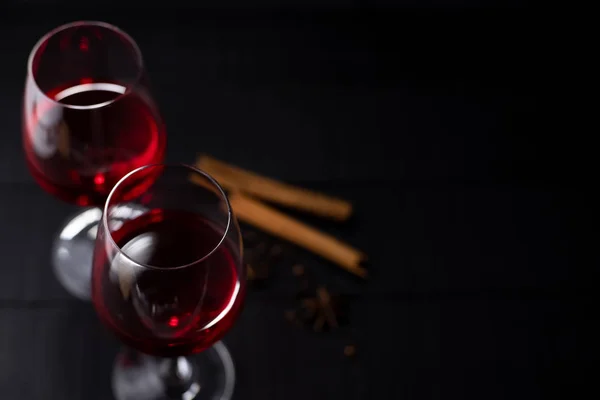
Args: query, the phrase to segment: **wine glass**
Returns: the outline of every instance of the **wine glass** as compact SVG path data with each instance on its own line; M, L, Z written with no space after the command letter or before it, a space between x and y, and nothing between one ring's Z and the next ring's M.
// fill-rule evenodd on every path
M39 40L30 53L23 103L23 146L29 170L37 182L44 190L65 201L88 207L67 221L55 239L52 254L52 261L57 278L68 291L82 299L90 299L91 257L97 224L102 213L98 207L102 206L110 190L119 179L132 170L146 164L163 162L166 144L165 129L156 106L148 90L141 53L135 41L126 33L107 23L82 21L67 24L54 29ZM139 180L140 190L151 183L151 179Z
M113 390L117 400L172 399L230 399L233 390L234 376L233 364L226 348L219 340L231 327L240 311L245 292L246 270L243 261L241 234L226 194L213 178L196 168L184 165L153 164L136 169L122 178L108 196L98 230L93 260L92 285L92 301L101 320L129 349L118 355L113 374ZM138 191L139 181L153 175L153 184L143 192Z

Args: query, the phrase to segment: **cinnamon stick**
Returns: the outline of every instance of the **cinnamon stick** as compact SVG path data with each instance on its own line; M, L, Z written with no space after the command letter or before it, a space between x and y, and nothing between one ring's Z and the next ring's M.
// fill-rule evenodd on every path
M342 221L348 219L352 212L352 205L347 201L280 182L220 161L206 155L201 155L196 162L197 167L213 176L225 189L233 191L237 190L263 200L315 214L320 216Z
M256 200L250 198L238 192L232 192L229 198L234 212L239 219L271 234L287 240L307 249L337 264L348 271L365 279L368 271L359 265L366 259L366 255L333 237L298 221Z

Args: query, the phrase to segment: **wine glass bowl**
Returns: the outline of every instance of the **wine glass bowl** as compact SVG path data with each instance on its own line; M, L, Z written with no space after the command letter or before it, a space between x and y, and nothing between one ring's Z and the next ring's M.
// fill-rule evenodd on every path
M141 52L133 39L117 28L101 22L78 22L62 26L45 35L33 48L29 60L23 111L23 137L26 159L33 176L44 189L56 196L79 205L102 205L113 185L129 171L143 165L162 161L166 145L164 127L153 100L147 89Z
M92 285L92 300L100 319L126 345L148 355L175 359L207 350L229 330L240 312L245 292L246 270L243 262L241 234L225 193L210 176L190 166L156 164L139 168L129 173L119 181L108 196L98 230L93 260ZM145 174L153 175L153 183L146 191L132 195L127 183ZM123 382L125 374L122 365L115 373L115 382Z
M101 22L81 21L61 26L44 35L33 48L29 57L23 102L22 140L26 161L32 176L43 189L58 198L80 206L101 206L117 181L130 171L144 165L163 162L166 146L166 132L157 107L149 91L141 52L135 41L128 34L109 24ZM93 239L99 211L85 210L66 222L55 242L52 258L56 275L66 289L79 298L89 298L90 265ZM149 174L138 179L132 192L145 190L153 181Z

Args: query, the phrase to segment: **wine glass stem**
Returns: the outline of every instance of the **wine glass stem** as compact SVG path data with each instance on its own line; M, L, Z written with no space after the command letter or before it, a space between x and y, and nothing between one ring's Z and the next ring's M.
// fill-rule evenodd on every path
M174 393L183 393L187 391L192 383L194 375L193 365L186 357L180 356L179 357L167 358L161 361L160 366L160 371L161 377L167 389L167 392Z

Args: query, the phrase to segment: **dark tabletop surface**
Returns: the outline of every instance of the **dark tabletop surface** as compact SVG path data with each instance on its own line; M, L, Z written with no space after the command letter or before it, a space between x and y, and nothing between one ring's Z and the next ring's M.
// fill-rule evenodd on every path
M273 13L263 11L150 11L142 15L134 10L100 11L43 8L36 12L26 8L0 11L0 228L0 400L111 399L110 372L119 344L100 324L90 305L71 298L55 280L48 258L52 239L61 222L76 209L44 193L28 174L20 144L20 102L28 53L38 37L54 26L78 18L105 19L127 30L139 43L169 131L168 160L191 162L200 151L262 173L346 198L355 203L356 217L342 225L306 219L369 253L373 277L364 284L308 253L297 251L293 257L316 270L333 291L352 295L351 326L341 334L317 334L288 325L283 316L290 295L282 284L250 292L242 317L225 339L232 352L238 373L235 399L465 399L535 399L569 392L588 382L584 361L592 357L581 343L592 326L592 284L579 259L573 232L578 229L576 214L589 207L564 164L571 147L544 133L554 123L541 103L548 89L544 68L548 55L544 36L530 24L530 14L519 11L343 11L311 13L299 10ZM342 355L347 332L359 350L354 362Z

